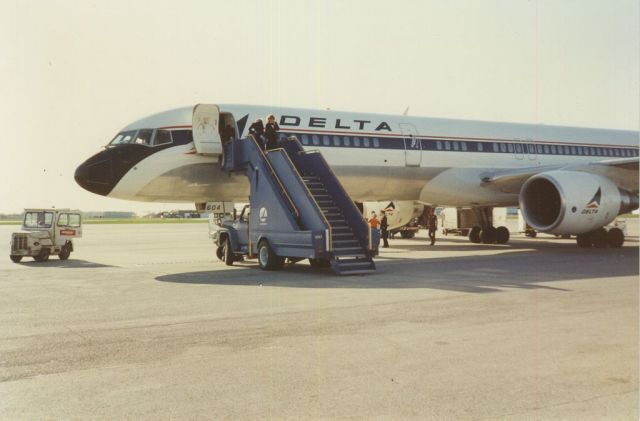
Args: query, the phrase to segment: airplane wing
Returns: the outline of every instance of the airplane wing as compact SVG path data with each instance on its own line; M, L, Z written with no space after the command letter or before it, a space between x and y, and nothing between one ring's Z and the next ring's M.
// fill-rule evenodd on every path
M559 169L585 172L597 174L607 177L617 184L619 187L634 193L638 194L638 185L639 159L635 158L613 159L609 159L581 165L563 165L541 166L515 169L511 170L501 170L482 174L482 186L502 192L515 194L519 193L522 186L527 179L536 174Z

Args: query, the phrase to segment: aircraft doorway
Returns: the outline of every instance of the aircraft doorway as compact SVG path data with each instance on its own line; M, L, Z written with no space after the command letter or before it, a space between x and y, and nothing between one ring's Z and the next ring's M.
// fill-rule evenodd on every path
M399 125L403 136L405 151L405 166L420 166L422 157L421 144L417 130L413 124L405 123L400 123Z

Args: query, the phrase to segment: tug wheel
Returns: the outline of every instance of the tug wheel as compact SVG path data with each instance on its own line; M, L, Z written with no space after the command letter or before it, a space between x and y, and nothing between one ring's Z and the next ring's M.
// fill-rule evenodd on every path
M284 264L284 258L276 255L271 248L267 240L261 239L258 245L258 262L261 269L266 270L276 270L281 268Z

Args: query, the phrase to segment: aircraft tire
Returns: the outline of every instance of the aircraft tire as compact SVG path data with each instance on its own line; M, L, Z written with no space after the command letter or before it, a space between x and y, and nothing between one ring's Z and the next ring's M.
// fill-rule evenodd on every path
M499 244L505 244L509 241L510 235L508 228L504 226L499 226L501 227L496 228L495 233L496 242Z
M480 239L483 244L492 244L496 242L496 229L492 227L491 228L485 229L481 229L480 234Z
M50 253L49 249L47 248L42 248L39 254L35 256L34 255L34 260L38 262L45 262L49 259Z
M10 255L10 257L11 261L15 263L19 263L22 259L23 256L17 255Z
M234 256L232 251L232 247L230 239L227 237L225 240L223 248L224 248L223 253L223 259L224 261L227 266L232 266L234 261Z
M622 230L618 228L612 228L608 231L607 236L607 241L609 246L613 248L617 248L621 247L624 243L624 234Z
M470 242L475 243L479 243L481 242L480 235L481 229L479 226L475 226L469 231L469 235L468 235Z
M576 242L578 247L581 248L590 248L592 245L591 233L584 233L582 234L578 234L576 237Z
M601 229L594 230L591 234L592 245L596 248L606 248L608 244L607 231L603 228L599 228Z

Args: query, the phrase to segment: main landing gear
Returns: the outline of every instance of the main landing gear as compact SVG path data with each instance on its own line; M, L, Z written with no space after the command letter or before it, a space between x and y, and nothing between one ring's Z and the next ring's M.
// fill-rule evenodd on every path
M576 235L576 241L579 248L588 248L592 247L599 248L604 248L608 247L617 248L622 246L624 242L624 234L622 230L618 228L612 228L608 230L604 228L600 228L593 231L586 233Z
M503 226L494 227L492 223L492 208L488 207L483 208L473 208L474 212L480 225L474 226L469 233L469 240L473 243L496 244L505 244L509 241L510 235L509 229Z

